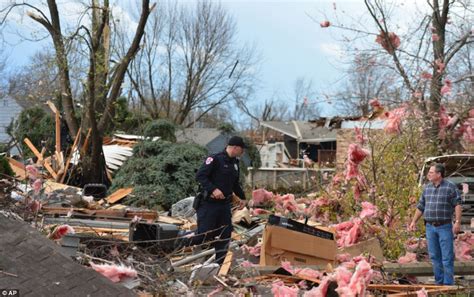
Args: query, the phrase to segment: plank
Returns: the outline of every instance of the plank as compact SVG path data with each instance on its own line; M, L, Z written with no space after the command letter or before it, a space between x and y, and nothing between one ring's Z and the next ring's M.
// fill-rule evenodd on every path
M110 204L116 203L128 195L132 193L133 189L134 188L122 188L109 195L106 199L106 201Z
M53 169L50 163L50 158L48 158L44 160L44 164L43 165L46 169L56 181L57 178L57 175L55 171Z
M35 155L38 159L39 161L43 161L43 157L33 144L28 138L25 138L24 141L25 143ZM56 173L46 159L43 164L43 165L55 180L57 178L57 174Z
M128 233L129 231L129 229L113 229L109 228L91 227L77 226L73 226L74 231L77 233L88 233L92 232L97 233Z
M59 111L56 110L55 115L55 142L56 140L55 148L57 153L60 153L61 151L61 124L60 115Z
M232 263L233 257L233 253L232 251L228 251L225 258L223 263L219 271L218 275L221 276L226 276L228 273L230 269Z
M27 174L25 165L22 163L16 160L9 157L8 156L8 161L17 178L21 180L24 180L28 178L28 174Z
M41 154L33 144L28 138L25 138L24 141L25 143L30 149L33 153L38 159L38 161L42 161L43 160L43 156Z
M80 153L80 155L85 155L86 151L87 150L90 137L91 133L91 128L89 128L88 132L85 139L82 147Z
M155 219L159 222L171 224L178 225L182 225L186 222L183 220L171 217L165 216L157 216L159 217ZM140 216L142 215L137 215ZM142 218L144 218L143 216Z
M59 113L56 107L53 102L52 102L49 100L47 100L46 104L47 104L53 113L57 114Z

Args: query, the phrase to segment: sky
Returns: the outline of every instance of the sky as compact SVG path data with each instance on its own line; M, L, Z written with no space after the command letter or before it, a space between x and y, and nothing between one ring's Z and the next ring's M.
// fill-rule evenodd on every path
M324 9L331 10L332 2L326 1L224 1L222 4L236 17L239 38L244 42L255 44L261 57L260 64L260 70L261 78L257 94L257 100L267 100L275 96L281 100L292 100L293 88L296 79L301 77L312 81L317 93L327 91L331 85L335 84L343 74L337 60L340 54L340 46L331 36L327 29L323 29L311 17L318 18L319 10ZM308 98L311 104L319 98Z
M319 22L325 20L325 15L334 15L334 2L337 6L337 12L349 14L356 19L364 13L364 5L362 0L327 1L323 0L290 1L276 0L271 1L263 0L223 0L219 2L236 20L238 42L256 46L259 59L257 77L257 86L254 96L257 103L273 98L281 100L291 100L295 81L298 77L312 80L317 95L312 98L308 98L309 104L320 104L322 116L334 115L335 111L331 102L327 102L322 95L333 93L344 79L343 44L340 40L341 35L331 28L321 28ZM33 43L26 41L21 42L13 34L8 37L10 45L5 49L9 55L9 64L15 67L24 64L32 54L46 44L52 45L50 38L38 43ZM36 29L31 21L22 21L26 18L17 15L18 21L23 26L22 30ZM65 18L72 17L73 13L66 11L61 17ZM194 5L192 0L180 0L185 4ZM74 8L74 2L65 1L70 5ZM127 3L127 0L116 0L120 3ZM45 33L38 31L39 36Z

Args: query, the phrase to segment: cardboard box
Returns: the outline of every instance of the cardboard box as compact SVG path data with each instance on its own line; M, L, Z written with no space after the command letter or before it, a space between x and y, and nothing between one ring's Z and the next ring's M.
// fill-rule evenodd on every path
M277 266L281 264L281 261L288 261L295 265L323 265L334 262L337 251L336 243L334 239L329 239L301 232L296 231L283 227L271 225L267 225L264 231L260 259L260 266Z
M338 253L339 254L349 253L353 258L362 254L368 254L374 257L379 261L384 261L383 251L377 238L372 238L367 240L353 245L348 247L343 248L339 248Z

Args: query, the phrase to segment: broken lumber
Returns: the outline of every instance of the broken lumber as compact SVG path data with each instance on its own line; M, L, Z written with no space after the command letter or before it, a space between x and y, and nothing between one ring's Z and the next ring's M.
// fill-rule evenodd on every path
M43 157L33 144L28 138L25 138L24 141L25 143L30 149L33 153L38 159L38 161L43 161ZM45 161L43 165L46 169L52 176L55 180L57 176L57 175L55 171L54 171L49 163Z
M133 188L122 188L109 195L106 199L107 203L111 204L115 203L119 201L128 195L133 191Z
M218 275L221 276L225 276L227 275L229 270L232 263L233 257L233 253L232 251L228 251L225 258L223 263L219 271Z
M85 155L86 150L87 150L90 137L91 133L91 128L89 128L88 132L85 139L82 147L80 153L81 155Z
M167 216L158 216L156 219L158 222L170 224L177 225L181 225L185 224L185 221L180 219L175 218ZM142 216L138 214L137 214L137 216Z
M28 178L28 173L27 175L26 169L24 164L16 160L9 157L7 158L10 166L14 172L16 176L19 180L24 180Z
M55 182L50 180L45 180L43 184L45 191L45 193L50 193L56 190L64 190L68 188L72 188L76 190L76 193L80 191L81 191L81 189L77 187L67 185L60 183Z

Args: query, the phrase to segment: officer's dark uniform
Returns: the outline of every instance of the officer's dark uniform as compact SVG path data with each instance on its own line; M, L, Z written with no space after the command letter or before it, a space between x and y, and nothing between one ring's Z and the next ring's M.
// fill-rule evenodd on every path
M242 199L245 199L245 195L239 183L239 162L237 158L231 158L224 149L224 151L207 157L205 161L196 174L196 179L204 190L209 194L208 198L201 202L200 206L197 211L198 234L202 234L210 231L215 230L195 239L194 242L201 243L204 241L213 241L213 245L216 251L216 262L222 264L226 255L232 231L231 211L232 195L233 192ZM215 199L210 196L217 187L224 195L227 199ZM233 137L228 143L231 144Z

